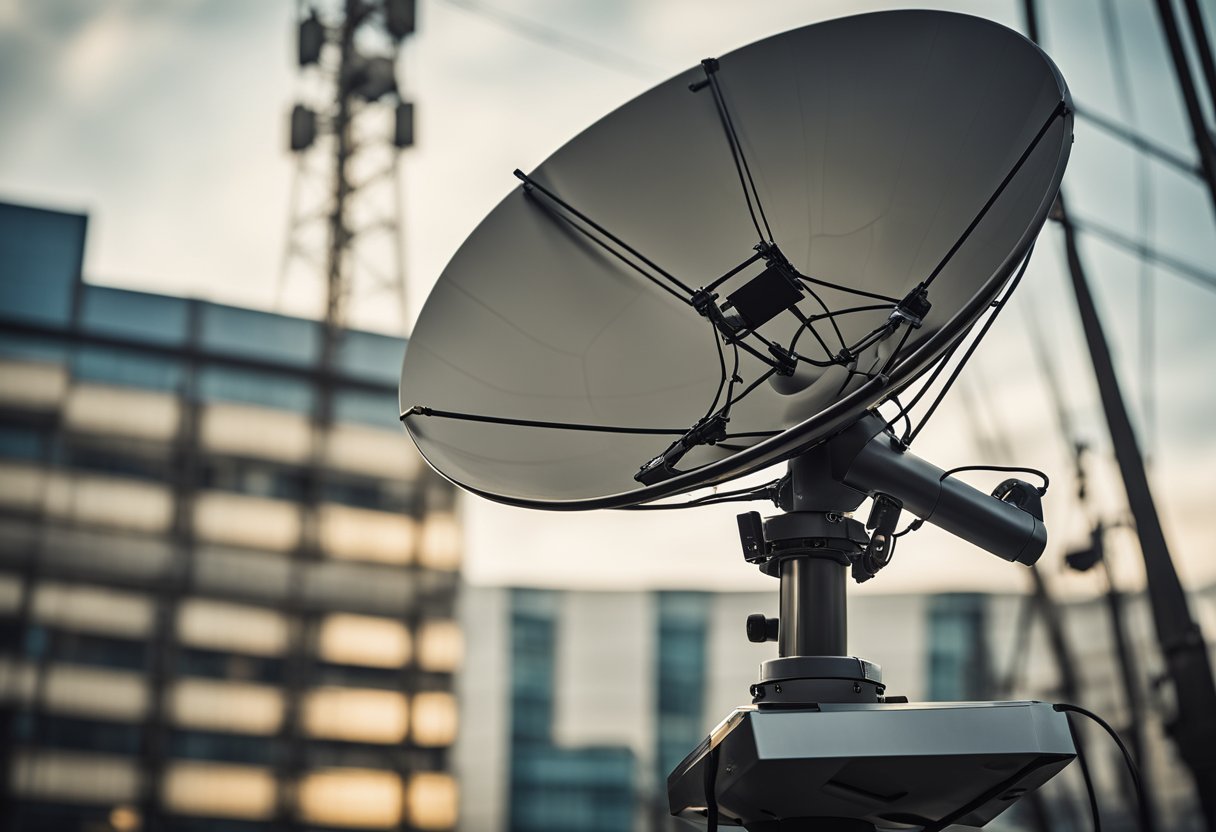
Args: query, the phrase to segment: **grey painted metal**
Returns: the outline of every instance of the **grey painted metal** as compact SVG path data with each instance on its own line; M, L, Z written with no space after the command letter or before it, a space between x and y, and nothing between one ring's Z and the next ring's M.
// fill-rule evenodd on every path
M853 461L844 478L845 483L867 492L882 492L898 498L911 513L1004 559L1030 565L1035 563L1046 545L1047 533L1042 521L1008 503L1002 502L954 477L944 477L943 470L909 452L897 449L886 434L879 434L865 446Z
M778 653L780 657L811 656L843 656L847 654L846 567L831 559L815 557L798 556L784 559L781 563L779 612Z
M1012 804L1015 797L1042 784L1071 761L1074 750L1065 715L1042 702L825 704L814 710L735 710L667 779L671 813L692 817L704 806L706 763L717 762L712 780L723 819L739 819L750 830L776 829L781 821L814 819L816 829L851 828L850 823L864 822L884 828L942 828L943 822L982 826Z
M932 273L1025 153L1026 160L931 285L931 310L883 379L837 385L838 370L808 369L793 387L762 386L732 409L729 432L779 431L770 438L747 437L689 451L680 476L643 488L632 476L673 437L581 432L410 415L404 423L430 464L458 485L504 503L554 509L616 508L718 483L792 457L822 441L913 380L982 313L1021 260L1045 219L1068 158L1073 123L1066 85L1049 58L1018 33L977 17L935 11L892 11L835 20L778 35L722 56L717 76L778 245L801 274L900 299ZM516 189L505 197L453 257L424 306L402 368L401 405L516 419L685 431L705 415L721 379L715 329L687 304L643 278L542 207L543 197ZM689 91L706 73L696 66L628 103L553 153L530 177L689 285L708 285L751 256L757 239L709 90ZM854 342L888 319L889 307L840 317L843 340ZM766 337L787 344L800 324L786 312L762 326ZM818 294L834 309L859 305L857 296L822 287ZM755 380L766 367L749 354L740 356L740 377ZM753 275L746 269L719 289L724 297ZM808 315L823 311L807 296L798 305Z

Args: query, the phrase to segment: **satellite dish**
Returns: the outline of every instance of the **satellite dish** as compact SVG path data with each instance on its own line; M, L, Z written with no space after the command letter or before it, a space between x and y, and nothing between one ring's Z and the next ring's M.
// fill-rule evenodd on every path
M981 18L935 11L891 11L833 20L770 37L688 70L634 99L581 133L520 181L458 250L433 289L411 338L401 375L401 417L425 458L443 475L470 491L509 504L552 509L588 509L629 506L728 480L800 454L847 428L911 382L965 334L1022 262L1048 214L1070 153L1072 113L1066 85L1050 58L1020 34Z

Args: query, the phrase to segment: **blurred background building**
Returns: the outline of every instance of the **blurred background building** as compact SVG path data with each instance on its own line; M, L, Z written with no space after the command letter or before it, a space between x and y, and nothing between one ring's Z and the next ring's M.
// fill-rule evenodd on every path
M461 552L452 488L425 469L396 421L396 373L405 345L401 339L353 330L339 333L333 366L321 365L319 322L172 297L92 286L80 281L86 217L2 203L0 210L0 569L0 828L8 830L219 830L364 828L446 830L456 825L456 793L447 755L459 722L451 681L461 661L462 638L453 607ZM323 428L317 419L323 405L332 411Z
M467 669L456 681L464 717L453 760L461 781L462 828L471 832L651 832L695 828L667 816L666 777L733 708L750 703L749 687L757 680L759 662L776 655L775 644L750 644L743 629L748 613L776 614L776 580L772 593L663 591L609 592L467 587L462 592L460 620L470 639ZM1063 604L1059 609L1077 680L1065 679L1053 656L1049 631L1028 595L963 593L869 596L850 593L849 651L881 665L889 692L916 701L967 701L1024 698L1084 701L1127 735L1132 732L1104 604L1096 599ZM1141 757L1163 831L1196 832L1202 829L1188 776L1157 718L1144 725L1145 750ZM1006 831L1077 832L1091 829L1087 797L1075 766L1043 788L1038 799L1022 802L987 828ZM1081 727L1106 830L1139 829L1122 757L1108 736ZM1136 655L1154 656L1145 597L1126 598L1125 613ZM1208 624L1216 622L1216 586L1191 595L1194 609ZM1158 660L1148 658L1138 683L1148 688L1163 672Z

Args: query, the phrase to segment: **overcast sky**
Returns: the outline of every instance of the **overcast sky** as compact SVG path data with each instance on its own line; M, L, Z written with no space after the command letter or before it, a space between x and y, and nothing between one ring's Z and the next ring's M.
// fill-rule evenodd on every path
M306 88L293 67L294 3L286 0L133 0L122 2L0 0L0 199L89 212L86 278L96 282L273 308L285 240L294 162L285 150L286 112ZM418 31L404 47L399 81L417 108L417 145L402 157L410 315L414 315L452 252L514 182L513 168L529 169L599 116L681 69L771 33L847 13L906 5L840 1L628 0L608 3L533 0L420 0ZM1212 323L1216 294L1159 269L1142 276L1138 263L1108 244L1087 239L1084 249L1134 416L1151 455L1157 499L1185 578L1195 582L1216 581L1216 516L1207 499L1216 478ZM964 376L972 414L957 392L918 442L917 452L944 468L976 462L1025 463L1052 473L1047 519L1054 538L1044 565L1066 591L1093 592L1098 579L1061 573L1061 551L1085 538L1088 523L1072 498L1071 461L1025 339L1025 314L1035 316L1056 347L1071 415L1095 447L1093 491L1107 520L1118 520L1122 505L1054 229L1047 230L1016 302ZM731 507L676 514L546 514L506 508L467 498L470 580L588 586L773 587L740 559ZM1110 0L1114 15L1101 15L1105 0L1042 4L1045 46L1063 70L1078 104L1123 120L1190 159L1195 156L1150 4ZM1216 264L1216 224L1210 202L1194 180L1154 162L1142 170L1135 155L1080 120L1065 188L1074 211L1135 236L1147 229L1156 245L1195 265ZM1027 578L1013 567L928 528L904 540L894 565L862 592L940 588L1023 589ZM924 5L963 9L1020 28L1020 1ZM1137 554L1126 533L1110 538L1118 574L1129 586L1142 580ZM1143 351L1141 279L1153 287L1152 351ZM375 302L355 305L356 321L378 328L398 326ZM994 459L983 437L999 437L1014 449L1014 459ZM1151 355L1153 407L1145 409L1145 355ZM1122 55L1105 47L1112 23L1121 35Z

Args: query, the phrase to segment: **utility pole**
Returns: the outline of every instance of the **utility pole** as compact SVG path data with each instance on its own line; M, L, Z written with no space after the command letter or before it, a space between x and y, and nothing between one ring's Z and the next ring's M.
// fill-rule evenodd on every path
M1119 386L1109 349L1080 258L1075 229L1069 221L1062 195L1058 200L1055 215L1063 228L1068 266L1105 413L1145 563L1146 582L1156 632L1176 702L1176 713L1167 728L1182 759L1191 771L1208 832L1216 832L1216 691L1209 656L1202 632L1190 614L1188 600L1173 563L1152 495L1139 446Z
M326 330L323 358L332 360L338 334L349 324L352 297L392 319L378 321L404 332L407 321L399 159L402 151L413 145L413 105L403 97L398 87L399 59L403 39L414 31L414 0L331 0L320 9L301 4L298 9L298 60L305 97L291 111L289 147L297 160L287 237L278 283L279 304L284 310L324 315ZM321 288L325 296L321 308L301 309L300 294L313 298Z
M297 7L298 64L316 102L295 104L290 119L290 148L298 160L287 242L279 283L280 306L294 279L313 291L324 286L323 322L319 352L317 396L312 412L312 449L302 485L300 546L292 554L285 607L294 622L284 675L284 714L279 735L284 750L277 762L276 828L291 832L304 828L293 786L306 771L301 721L303 693L312 683L318 616L304 604L304 576L309 563L321 558L320 511L327 494L327 447L334 419L335 386L343 336L349 324L353 296L398 311L397 328L404 332L406 317L399 162L400 151L413 144L413 109L397 89L397 60L403 38L414 31L415 0L342 0L339 7L331 0L324 11L302 2ZM397 757L403 795L410 779L410 764L406 756Z
M1142 456L1118 382L1108 344L1087 280L1076 239L1076 230L1069 217L1062 191L1052 213L1063 229L1068 269L1108 426L1140 544L1155 629L1176 703L1174 718L1166 727L1192 777L1208 832L1216 832L1216 690L1208 651L1201 631L1191 615L1188 600L1175 569L1152 496ZM1210 138L1194 118L1199 106L1188 67L1177 66L1181 42L1169 0L1159 0L1158 5L1193 125L1196 129L1202 165L1216 209L1216 159ZM1035 0L1023 0L1029 38L1039 41Z
M1171 0L1157 0L1156 4L1162 28L1172 60L1199 157L1201 170L1215 211L1216 207L1216 144L1206 122L1177 19ZM1201 28L1196 28L1197 48L1205 71L1216 73L1211 67L1212 58L1205 31ZM1196 4L1191 19L1193 25L1196 21L1202 28L1202 18Z

